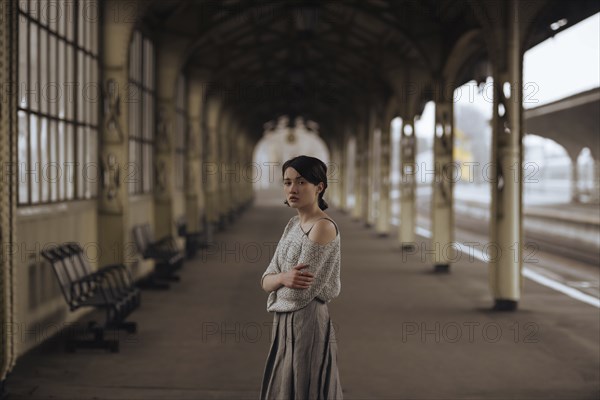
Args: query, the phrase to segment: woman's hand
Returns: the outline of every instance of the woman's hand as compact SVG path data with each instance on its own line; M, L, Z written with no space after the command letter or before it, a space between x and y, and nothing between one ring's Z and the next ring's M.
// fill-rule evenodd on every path
M306 264L298 264L288 271L281 274L281 282L285 287L293 289L308 289L313 282L314 276L311 272L303 270L310 266Z

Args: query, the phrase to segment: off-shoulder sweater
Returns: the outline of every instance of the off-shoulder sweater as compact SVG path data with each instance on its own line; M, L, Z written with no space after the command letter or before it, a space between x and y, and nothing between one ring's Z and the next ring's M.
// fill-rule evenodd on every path
M308 289L293 289L283 286L276 290L269 293L267 301L267 312L286 312L298 310L308 305L315 297L326 303L339 295L341 287L340 276L341 253L340 248L340 233L336 225L337 236L333 240L323 245L313 241L301 230L299 216L294 216L289 221L278 244L271 262L262 276L260 284L266 275L279 273L288 271L298 264L308 264L309 266L302 271L310 271L314 276L313 282Z

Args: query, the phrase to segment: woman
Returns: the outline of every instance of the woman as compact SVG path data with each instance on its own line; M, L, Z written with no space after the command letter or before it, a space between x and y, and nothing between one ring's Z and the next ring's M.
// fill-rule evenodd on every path
M327 187L327 166L316 157L298 156L284 163L282 170L286 205L297 210L298 215L291 218L285 228L272 260L262 277L261 284L264 291L268 292L267 311L275 313L270 352L267 359L261 390L261 400L274 399L280 400L289 399L305 400L310 399L343 399L337 365L337 346L333 326L329 316L327 303L340 294L340 236L336 223L323 211L329 207L322 197Z

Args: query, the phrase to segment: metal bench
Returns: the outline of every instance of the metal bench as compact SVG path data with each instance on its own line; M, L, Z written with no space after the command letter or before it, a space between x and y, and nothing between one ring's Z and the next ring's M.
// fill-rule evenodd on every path
M113 264L101 267L96 271L93 270L83 248L77 242L70 242L65 244L70 251L77 268L82 271L85 275L98 274L102 274L104 279L109 283L109 289L114 297L119 298L125 301L130 312L138 308L141 304L141 291L136 286L131 274L126 266L122 264Z
M177 230L178 236L185 238L185 245L186 257L189 259L193 258L198 250L199 249L208 247L208 242L206 233L203 231L194 232L196 231L188 231L187 226L187 221L185 217L186 216L182 216L176 220L175 223ZM204 226L201 222L200 226Z
M144 259L152 259L155 263L155 271L149 278L149 286L157 288L168 288L168 285L156 281L161 279L173 281L179 281L180 279L176 272L183 266L184 258L184 253L178 248L173 236L167 236L155 241L153 232L149 223L133 226L133 235L138 250Z
M93 335L92 339L85 340L73 337L67 339L67 351L74 352L78 347L87 348L102 348L115 352L119 351L119 340L108 340L104 338L106 331L110 329L124 330L134 334L137 330L137 323L124 321L133 309L130 297L123 296L105 271L92 271L84 266L78 253L74 251L73 243L56 246L45 250L40 253L51 265L57 278L64 297L71 311L86 307L105 310L105 322L101 326L95 321L90 321L85 332Z

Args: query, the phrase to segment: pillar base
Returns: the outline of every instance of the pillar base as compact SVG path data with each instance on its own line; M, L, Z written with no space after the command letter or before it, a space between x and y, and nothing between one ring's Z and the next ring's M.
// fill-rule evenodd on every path
M227 218L226 215L220 215L219 219L217 223L217 231L220 232L224 231L226 227L227 222Z
M236 214L234 210L230 210L228 213L227 218L227 222L230 224L234 222L236 217Z
M434 267L434 272L437 273L449 273L450 271L450 265L448 264L436 264Z
M513 300L501 299L495 299L495 303L493 309L495 311L514 311L517 309L518 301Z
M212 243L213 239L214 225L210 222L203 218L202 223L202 230L205 236L205 241L207 244Z
M0 400L6 399L8 395L8 392L6 388L6 379L0 381Z

